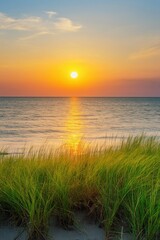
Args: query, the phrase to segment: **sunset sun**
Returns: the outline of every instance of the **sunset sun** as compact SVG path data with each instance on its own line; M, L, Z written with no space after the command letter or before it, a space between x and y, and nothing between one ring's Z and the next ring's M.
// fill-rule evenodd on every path
M72 77L70 78L76 79L78 77L78 73L76 72L71 72L70 76Z

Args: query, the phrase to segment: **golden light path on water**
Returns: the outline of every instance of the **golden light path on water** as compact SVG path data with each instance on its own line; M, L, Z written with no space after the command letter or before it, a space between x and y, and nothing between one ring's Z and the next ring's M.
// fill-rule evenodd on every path
M64 144L65 148L65 150L69 150L71 154L72 155L76 155L83 154L85 150L92 148L99 149L105 147L113 146L119 144L121 140L114 135L109 138L107 138L107 133L105 139L105 134L102 134L103 138L98 141L96 139L88 140L87 141L86 134L87 131L90 127L89 122L86 126L86 119L88 114L88 112L84 107L80 98L75 97L71 97L73 98L70 98L69 106L69 110L67 116L65 120L64 129L67 134L66 135L66 139ZM87 121L89 121L88 117Z
M65 144L67 148L69 148L72 153L75 154L79 152L81 150L82 140L84 133L84 125L82 120L79 116L83 113L82 112L80 108L80 103L78 98L71 98L70 101L70 107L68 115L66 121L65 126L65 130L67 133Z

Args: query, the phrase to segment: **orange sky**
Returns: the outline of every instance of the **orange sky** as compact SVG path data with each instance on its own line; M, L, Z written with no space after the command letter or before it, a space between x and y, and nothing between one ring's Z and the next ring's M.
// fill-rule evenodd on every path
M90 5L83 0L79 4L78 8L74 1L72 5L60 4L57 0L53 5L47 1L38 5L38 1L36 0L33 6L30 0L27 6L24 0L18 10L14 11L9 8L6 0L6 3L0 3L0 68L0 96L160 96L160 24L158 24L160 4L145 4L144 0L140 4L138 0L133 3L127 3L123 0L121 4L108 1L95 1L90 12ZM73 71L77 71L80 76L76 79L71 79L69 74ZM15 6L19 3L15 0Z

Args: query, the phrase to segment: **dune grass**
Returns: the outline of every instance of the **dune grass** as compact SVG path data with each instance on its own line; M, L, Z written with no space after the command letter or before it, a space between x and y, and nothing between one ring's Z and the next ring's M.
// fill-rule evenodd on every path
M1 150L0 152L0 156L3 156L8 155L8 152L4 150Z
M66 228L74 223L74 211L84 209L88 212L89 215L94 217L105 230L107 239L120 228L127 228L133 235L135 240L141 239L152 240L159 240L160 228L160 143L154 138L143 137L129 137L126 141L122 141L120 145L112 147L97 147L99 146L90 147L83 145L75 155L70 149L54 151L44 146L38 151L31 150L23 155L12 155L0 156L0 211L6 214L13 222L26 226L28 231L28 239L47 239L48 228L50 219L55 218L59 224Z

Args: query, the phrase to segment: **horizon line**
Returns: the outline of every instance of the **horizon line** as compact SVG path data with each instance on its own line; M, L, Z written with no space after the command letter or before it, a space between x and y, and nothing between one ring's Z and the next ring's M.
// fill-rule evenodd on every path
M0 98L160 98L160 96L24 96L26 95L22 96L9 96L5 95L7 96L0 95Z

